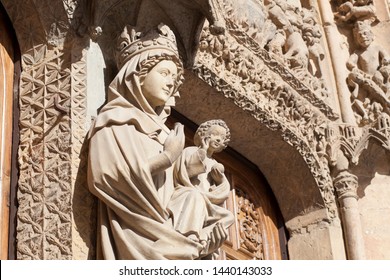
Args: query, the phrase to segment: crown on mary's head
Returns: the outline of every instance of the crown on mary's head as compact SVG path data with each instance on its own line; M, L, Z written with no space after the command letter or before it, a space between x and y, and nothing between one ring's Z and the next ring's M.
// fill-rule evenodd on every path
M140 53L144 51L155 49L163 49L176 56L179 57L179 55L175 36L172 30L166 25L161 23L161 24L145 33L137 32L133 26L127 25L117 40L117 44L115 56L118 68L119 69L131 58Z

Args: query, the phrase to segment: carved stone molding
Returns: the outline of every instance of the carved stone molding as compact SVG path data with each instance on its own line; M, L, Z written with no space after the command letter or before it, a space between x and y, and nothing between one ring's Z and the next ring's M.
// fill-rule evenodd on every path
M86 42L82 41L73 46L71 57L71 65L70 69L71 73L70 90L70 102L71 109L70 113L71 119L71 141L72 145L71 158L71 165L72 207L72 259L95 259L96 247L95 243L96 237L96 220L97 212L95 199L90 193L87 188L87 152L86 137L88 129L87 122L87 77Z
M85 237L88 233L91 220L90 214L92 202L81 178L85 178L86 174L80 163L81 149L87 129L85 125L86 107L86 67L85 58L86 38L75 36L76 28L80 26L84 1L3 1L17 34L21 51L22 69L20 87L20 107L19 182L17 196L19 205L17 215L17 259L59 259L86 258L90 245ZM74 242L80 232L83 232L87 245L78 246L84 242ZM74 200L75 188L78 199Z

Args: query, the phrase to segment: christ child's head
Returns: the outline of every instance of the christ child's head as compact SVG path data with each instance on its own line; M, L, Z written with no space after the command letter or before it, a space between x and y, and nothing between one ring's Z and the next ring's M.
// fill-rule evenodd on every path
M226 123L222 120L211 120L201 124L197 130L195 135L194 140L196 146L202 146L202 142L207 141L208 145L208 149L207 151L209 155L215 152L219 152L226 148L230 140L230 131Z

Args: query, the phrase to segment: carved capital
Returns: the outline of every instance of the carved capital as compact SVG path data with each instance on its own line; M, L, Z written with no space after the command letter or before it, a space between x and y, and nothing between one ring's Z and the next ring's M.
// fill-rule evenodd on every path
M331 166L336 167L341 152L348 160L350 166L358 165L361 155L364 150L368 148L370 142L374 141L387 151L390 151L390 116L386 114L381 114L377 121L371 125L366 127L360 127L343 124L337 124L328 126L325 130L326 154Z
M353 197L357 199L357 193L358 181L357 176L356 176L352 174L347 171L343 171L336 176L333 181L334 182L334 186L336 190L337 196L340 202L344 199L348 197Z

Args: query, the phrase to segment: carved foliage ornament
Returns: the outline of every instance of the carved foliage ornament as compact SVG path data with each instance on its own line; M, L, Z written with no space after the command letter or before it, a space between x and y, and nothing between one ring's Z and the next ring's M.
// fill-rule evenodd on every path
M260 222L258 210L257 210L255 205L251 202L249 196L244 192L236 187L235 191L236 195L237 207L237 218L239 226L239 237L240 247L248 251L253 254L254 259L263 259L263 238L262 238Z

